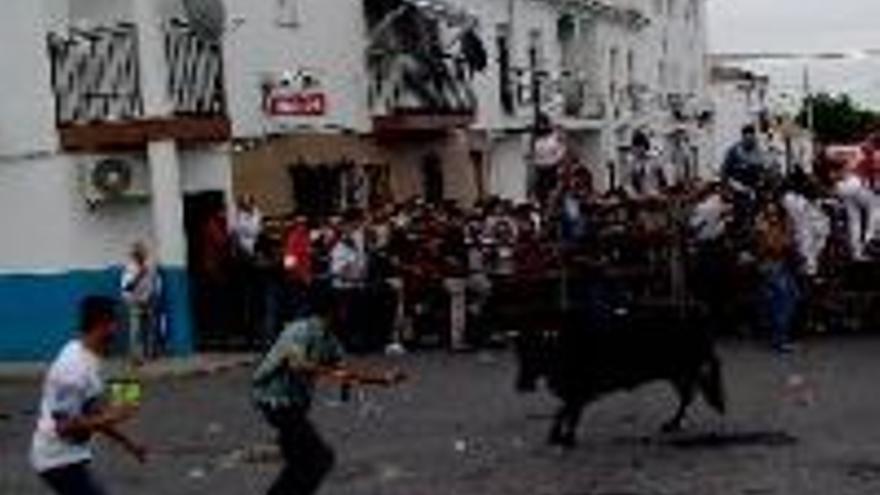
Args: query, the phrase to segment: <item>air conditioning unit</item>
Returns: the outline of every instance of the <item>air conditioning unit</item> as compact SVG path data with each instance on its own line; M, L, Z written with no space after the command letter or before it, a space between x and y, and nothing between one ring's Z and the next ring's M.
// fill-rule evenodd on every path
M135 154L94 157L84 161L80 164L80 183L83 196L89 206L93 208L106 203L129 201L142 201L148 199L150 194L150 185L149 170L145 156Z

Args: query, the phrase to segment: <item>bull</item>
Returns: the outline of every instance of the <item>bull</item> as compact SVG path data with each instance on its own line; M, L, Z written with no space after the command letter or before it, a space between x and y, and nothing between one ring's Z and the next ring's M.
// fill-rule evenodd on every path
M519 365L516 387L520 393L534 392L540 379L544 379L547 387L562 403L555 415L549 437L549 444L572 448L576 443L576 433L584 408L589 404L613 392L631 390L652 382L661 381L670 383L678 396L678 406L673 416L661 426L663 432L679 431L698 392L720 415L725 413L725 397L721 363L710 335L694 321L677 315L671 310L666 311L618 312L609 323L598 328L582 316L568 318L559 331L536 331L519 333L515 339L515 349Z

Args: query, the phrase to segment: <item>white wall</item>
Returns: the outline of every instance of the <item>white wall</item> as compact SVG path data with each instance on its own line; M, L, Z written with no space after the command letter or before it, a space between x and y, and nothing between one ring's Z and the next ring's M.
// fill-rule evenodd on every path
M527 166L523 158L527 150L527 137L513 135L496 138L490 145L489 161L490 165L489 182L489 193L506 199L523 200L527 198L527 183L528 177Z
M315 70L328 96L328 114L323 117L308 117L300 119L303 124L317 126L336 125L368 132L367 93L368 88L364 55L366 47L366 27L363 14L363 6L360 0L300 0L299 11L300 23L295 27L283 27L278 25L276 16L278 3L274 1L226 0L230 17L244 22L225 39L225 66L230 113L233 123L233 131L236 136L259 136L270 129L261 109L261 83L265 74L305 68Z
M6 235L0 245L0 273L53 272L99 268L117 264L124 260L131 242L138 239L150 240L152 227L150 206L147 200L108 204L90 210L83 196L80 182L81 165L96 157L59 153L51 92L48 56L46 52L46 34L51 29L62 29L68 18L86 14L102 22L125 20L124 2L76 0L71 5L65 0L17 0L5 2L5 16L0 17L0 32L5 46L15 46L15 50L0 50L0 64L15 68L16 76L0 79L0 86L9 97L0 99L0 231ZM181 152L181 178L184 191L214 189L230 191L231 178L230 159L224 146ZM173 15L180 6L178 0L163 0L167 15Z
M68 155L56 155L51 157L0 164L0 230L8 235L0 245L0 273L27 272L58 272L80 269L101 268L124 260L128 245L137 238L149 236L149 207L146 202L103 206L95 210L89 209L80 191L77 162L81 161Z
M183 191L187 193L215 190L228 192L232 190L231 156L226 146L217 146L195 149L183 150L180 155L181 167L181 181Z
M0 19L0 31L4 47L0 52L0 64L7 72L7 77L0 78L0 156L7 157L43 151L52 151L58 146L54 127L54 108L50 82L50 65L47 53L46 31L47 27L44 4L33 0L8 0L3 3L4 12Z
M75 25L111 25L123 21L132 21L132 0L69 0L69 19Z

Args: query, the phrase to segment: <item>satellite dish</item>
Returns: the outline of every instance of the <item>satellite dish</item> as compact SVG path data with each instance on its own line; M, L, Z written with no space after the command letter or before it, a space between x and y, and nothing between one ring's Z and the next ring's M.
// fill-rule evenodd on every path
M191 28L199 37L206 41L218 41L223 35L226 29L226 23L227 19L226 10L223 0L183 0L182 2Z

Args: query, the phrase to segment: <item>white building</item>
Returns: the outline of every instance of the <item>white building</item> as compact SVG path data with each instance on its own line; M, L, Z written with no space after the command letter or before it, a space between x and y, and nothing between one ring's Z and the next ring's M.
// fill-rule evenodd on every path
M527 198L532 131L537 108L563 129L579 161L591 166L600 188L621 172L632 131L645 128L670 157L698 153L699 105L704 94L705 0L280 0L276 1L222 0L227 13L220 42L210 43L193 36L182 0L9 0L1 34L7 67L15 67L16 76L1 83L8 96L0 105L0 227L12 239L0 246L0 318L10 324L0 336L0 358L46 357L68 336L77 299L90 292L116 294L118 268L133 240L149 240L166 275L173 349L187 353L201 337L191 318L188 259L201 253L199 226L205 211L229 206L233 192L251 192L268 213L281 214L297 209L314 212L415 195L471 201L492 194L518 200ZM117 177L122 167L124 192L95 180Z
M466 202L491 194L518 200L527 198L529 158L536 107L565 131L574 153L592 169L600 187L609 186L609 163L615 163L620 174L633 131L647 130L671 161L688 161L690 170L707 161L707 134L700 119L706 98L706 0L622 1L600 0L429 0L364 0L352 6L351 0L296 0L262 3L228 0L231 18L242 23L226 41L231 112L236 136L258 139L271 133L283 136L265 145L254 145L236 156L236 186L259 196L274 211L289 210L297 202L290 191L290 165L326 165L321 170L365 168L376 181L370 189L384 189L396 199L426 193L432 169L441 180L445 197ZM409 56L399 40L414 19L430 20L445 49L444 64L459 56L461 35L470 31L480 41L488 62L485 70L461 78L448 92L464 91L473 102L452 115L410 95L409 107L389 108L387 89L396 88L394 68ZM327 105L322 112L269 119L259 103L261 83L285 73L310 75ZM540 104L534 105L533 82L540 84Z
M118 268L126 259L131 242L142 239L151 244L163 271L172 351L190 353L195 339L190 309L184 217L199 200L211 196L222 204L228 200L231 186L230 159L222 143L229 140L228 121L223 103L222 73L186 72L197 64L220 69L220 53L197 44L187 28L162 29L180 6L154 0L10 0L4 4L6 15L0 20L4 67L16 74L0 83L6 96L0 103L0 226L6 237L0 245L0 322L0 359L31 359L50 357L75 330L77 301L88 293L118 294ZM189 80L183 75L204 76Z

